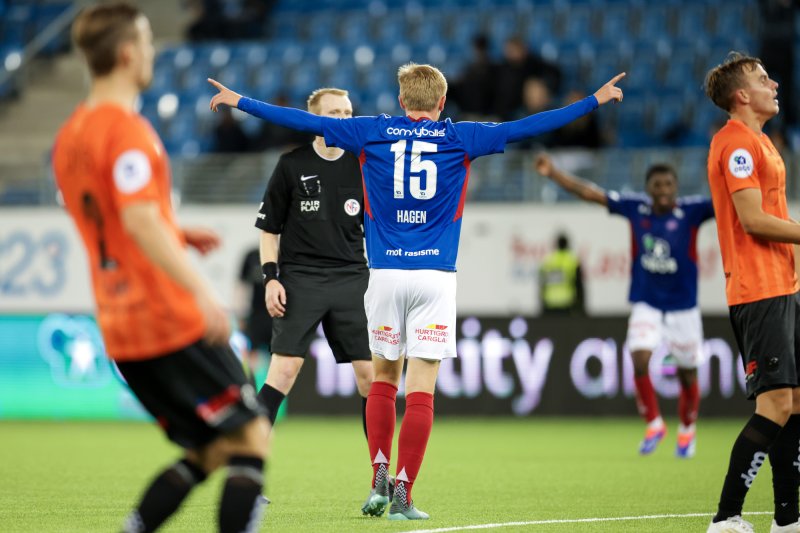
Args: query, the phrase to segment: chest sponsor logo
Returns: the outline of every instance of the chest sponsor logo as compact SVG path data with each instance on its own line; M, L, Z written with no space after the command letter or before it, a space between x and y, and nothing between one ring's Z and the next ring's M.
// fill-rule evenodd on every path
M344 212L350 216L355 216L359 214L361 210L360 203L355 199L348 199L344 204Z
M320 200L300 200L300 212L318 212L320 207Z
M754 163L753 156L745 149L736 149L731 155L728 162L729 171L737 178L744 179L749 177L753 174L754 168Z
M678 269L677 260L671 256L671 247L667 241L649 234L645 234L642 239L644 250L640 261L643 268L649 272L659 274L674 274Z

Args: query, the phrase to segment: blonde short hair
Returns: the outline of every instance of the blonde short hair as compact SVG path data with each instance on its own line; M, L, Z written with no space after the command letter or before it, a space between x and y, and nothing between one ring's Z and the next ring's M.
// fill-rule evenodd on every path
M312 92L307 99L307 110L314 114L319 114L320 110L320 101L323 96L329 94L346 97L350 94L346 90L335 88L321 88Z
M710 70L705 77L704 86L706 94L716 106L727 112L731 112L735 101L734 96L735 91L746 86L745 71L751 72L763 64L759 58L749 56L732 50L723 62Z
M447 93L447 82L441 71L430 65L409 63L398 68L398 80L401 97L407 111L427 111L436 109L439 101Z

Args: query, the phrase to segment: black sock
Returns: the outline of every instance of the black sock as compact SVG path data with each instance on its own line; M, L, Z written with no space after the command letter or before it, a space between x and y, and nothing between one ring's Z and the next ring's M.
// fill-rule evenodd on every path
M128 517L123 527L124 533L146 533L154 531L176 511L182 502L196 484L201 483L206 477L205 471L183 459L165 470L151 483L142 498L137 508Z
M774 517L777 524L783 526L796 522L800 513L798 507L798 489L800 485L800 415L795 414L789 418L769 451L769 456L772 469L775 512Z
M741 513L745 497L762 464L766 460L768 451L781 430L781 426L774 422L758 414L754 414L742 430L735 442L731 453L728 471L724 483L717 513L712 521L718 522Z
M223 490L219 511L219 521L220 533L239 533L257 531L259 522L263 511L264 501L262 497L264 461L260 457L244 456L234 456L229 460L227 477Z
M368 441L367 423L366 410L367 402L367 398L363 397L362 398L362 417L363 429L365 437Z
M265 383L259 392L258 397L262 404L267 407L269 421L271 425L274 425L280 407L283 401L286 396L275 388Z

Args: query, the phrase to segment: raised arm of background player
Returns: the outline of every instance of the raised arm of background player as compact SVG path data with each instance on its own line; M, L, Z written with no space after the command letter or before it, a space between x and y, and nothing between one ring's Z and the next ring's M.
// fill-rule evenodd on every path
M271 317L283 317L285 312L286 298L286 292L279 280L275 279L269 281L266 285L265 301L267 310ZM260 256L261 264L272 263L278 263L279 239L279 235L262 230L260 236Z
M567 191L583 200L605 206L609 205L606 191L593 183L568 173L555 166L551 158L546 154L541 154L537 156L535 163L535 168L539 174L547 177Z
M539 113L514 121L499 123L483 124L482 127L496 128L496 132L504 137L505 142L515 142L530 138L559 128L583 116L609 101L622 101L623 93L615 84L624 77L626 73L620 73L595 92L592 96L562 108ZM219 92L210 100L210 108L215 111L220 104L237 108L250 114L278 125L324 137L324 125L326 121L363 120L368 117L358 117L343 119L319 116L299 109L277 106L242 96L212 79L207 79Z

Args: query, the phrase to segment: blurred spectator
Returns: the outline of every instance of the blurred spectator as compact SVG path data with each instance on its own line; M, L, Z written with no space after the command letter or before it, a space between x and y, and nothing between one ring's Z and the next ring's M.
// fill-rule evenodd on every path
M522 105L524 84L527 79L533 77L541 80L548 89L550 94L557 94L560 87L562 74L558 66L547 61L529 50L525 42L519 37L513 37L506 41L504 48L504 59L496 69L493 111L501 120L510 120Z
M760 23L759 28L760 49L759 54L770 77L779 83L778 96L780 104L783 127L797 124L797 113L794 88L794 65L795 57L794 46L796 37L795 20L795 14L800 4L800 0L759 0Z
M313 136L264 121L260 131L253 143L253 148L257 151L261 151L269 149L277 149L284 150L302 145L312 143ZM284 107L289 106L289 101L285 94L279 94L273 104Z
M248 151L251 146L250 140L238 122L233 116L230 108L223 106L220 110L220 116L219 121L214 129L214 151L220 153L239 153Z
M265 292L259 250L256 246L247 252L243 260L237 285L237 298L236 307L238 311L239 323L239 328L249 340L249 350L246 355L251 369L255 369L259 365L258 354L262 349L265 354L271 354L272 324L272 319L269 315L266 308Z
M187 4L190 11L192 19L187 29L187 36L190 41L256 39L265 37L267 20L270 12L277 0L188 0Z
M579 260L577 256L570 248L569 240L566 234L560 232L556 239L556 249L543 260L539 273L539 283L542 314L549 315L585 315L583 276Z
M489 51L490 45L487 35L479 34L472 39L472 59L466 66L460 77L451 83L448 97L458 106L464 120L485 120L492 112L493 89L495 82L495 74L497 66L491 59Z
M521 93L522 95L522 107L516 110L510 118L515 119L519 119L534 114L549 110L553 108L552 98L550 90L542 79L535 77L530 77L524 80ZM518 149L529 150L534 147L551 146L556 132L550 132L539 135L534 138L523 140L507 147L507 149Z
M550 146L557 147L575 147L598 148L605 144L603 140L597 119L597 113L590 113L576 120L553 132L550 142ZM586 95L580 91L576 90L571 90L566 95L563 103L564 107L583 99Z

